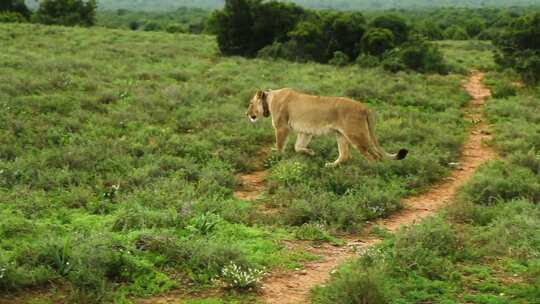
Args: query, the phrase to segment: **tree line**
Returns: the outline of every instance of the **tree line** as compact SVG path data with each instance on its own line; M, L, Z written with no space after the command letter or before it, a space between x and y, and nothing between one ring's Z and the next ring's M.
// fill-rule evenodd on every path
M312 61L342 65L355 61L368 66L381 64L388 70L397 71L405 69L411 69L423 72L433 72L446 73L448 69L444 62L443 57L437 47L411 31L412 27L402 18L394 14L386 14L379 16L368 22L363 14L359 12L317 11L306 9L292 3L284 3L275 1L265 2L258 0L226 0L224 9L215 11L210 18L208 26L211 32L216 34L219 47L223 54L251 57L259 56L300 61Z
M38 8L34 13L28 8L23 0L3 0L0 3L0 22L25 22L30 21L50 25L56 24L60 25L73 26L77 25L82 26L91 26L95 24L96 20L96 12L97 4L96 0L40 0Z

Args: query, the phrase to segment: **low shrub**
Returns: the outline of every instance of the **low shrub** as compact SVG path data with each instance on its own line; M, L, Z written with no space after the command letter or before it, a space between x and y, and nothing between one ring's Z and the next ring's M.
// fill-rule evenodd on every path
M329 64L337 66L343 66L347 65L350 61L350 59L348 55L340 51L335 51L332 58L329 62Z
M227 265L222 269L220 277L221 282L228 288L241 289L252 289L257 287L260 285L262 278L266 275L265 271L261 269L247 268L243 268L233 263Z
M16 12L2 11L0 13L0 23L20 23L25 22L28 20L21 14Z
M464 188L461 195L461 199L473 202L474 203L487 205L492 204L498 201L510 201L514 199L523 198L536 202L540 201L540 182L537 176L531 170L512 164L507 161L498 160L489 163L481 168Z
M313 291L312 298L313 303L320 304L331 304L335 303L352 304L390 304L395 297L395 292L391 287L391 283L387 278L386 269L374 268L365 269L357 263L352 263L341 267L337 273L333 275L330 284L323 288L317 288Z

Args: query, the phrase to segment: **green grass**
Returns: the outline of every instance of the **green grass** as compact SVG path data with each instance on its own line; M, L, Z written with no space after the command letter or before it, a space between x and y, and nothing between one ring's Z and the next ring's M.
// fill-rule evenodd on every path
M440 76L401 73L389 74L379 69L339 68L323 65L220 57L213 37L109 30L2 24L0 30L0 114L0 259L0 289L9 292L53 284L61 286L73 303L117 302L130 296L143 297L162 293L173 288L210 288L223 267L231 262L251 268L299 267L299 262L313 257L287 250L279 241L296 238L336 242L331 234L337 231L358 231L367 220L386 216L399 209L402 197L422 191L449 173L448 163L455 161L466 133L460 109L469 97L459 88L463 75ZM253 127L244 115L249 99L256 89L286 86L314 94L348 96L364 101L378 113L377 131L381 143L389 152L404 147L410 150L410 157L400 162L367 163L356 152L351 163L336 169L325 169L324 163L337 157L335 139L317 138L312 145L319 155L312 157L296 156L290 148L282 158L271 156L267 163L270 172L268 192L259 203L236 200L232 194L236 186L235 175L256 169L260 149L269 150L273 143L273 133L269 120ZM262 204L279 209L273 217L258 213Z
M494 70L496 68L493 56L493 47L490 41L473 40L457 41L446 41L439 41L435 42L441 49L450 66L457 72L466 73L471 69L486 71Z
M536 110L539 100L538 88L517 90L516 96L489 99L486 108L486 114L492 126L494 138L491 144L505 157L482 166L469 182L462 188L456 202L443 214L427 220L419 225L403 229L380 245L371 249L356 262L343 266L328 285L314 290L313 303L361 303L362 299L368 299L368 303L473 303L480 304L517 303L539 304L540 294L539 266L540 262L540 183L540 164L538 127L539 117ZM504 83L510 86L515 79L506 74L491 72L486 81L493 89Z

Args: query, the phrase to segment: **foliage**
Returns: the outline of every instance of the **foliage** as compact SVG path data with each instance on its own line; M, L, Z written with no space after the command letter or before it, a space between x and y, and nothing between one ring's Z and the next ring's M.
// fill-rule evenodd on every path
M350 61L350 59L347 54L344 53L340 51L335 51L334 54L333 58L329 61L329 64L337 66L343 66L347 65Z
M465 24L465 29L469 37L476 37L485 30L485 26L484 22L480 19L472 19Z
M287 4L274 1L261 3L260 1L252 0L227 0L223 10L215 11L212 16L210 23L212 27L211 31L217 34L218 43L222 53L226 55L233 55L254 56L259 50L275 41L282 41L290 30L294 27L297 21L304 13L303 9L292 4Z
M86 1L80 0L44 0L40 2L39 8L34 16L35 21L49 25L53 24L69 26L73 26L77 25L84 26L91 26L95 24L95 17L97 4L95 0Z
M23 0L3 0L0 4L0 13L7 15L9 15L5 13L11 13L11 16L14 16L14 14L17 14L27 19L29 18L31 13L30 11Z
M344 0L292 0L298 4L307 7L322 9L357 10L377 10L400 9L416 9L445 8L457 7L462 8L466 7L471 8L500 7L508 8L518 6L529 7L537 4L536 0L512 0L508 1L498 0L441 0L437 1L421 0L389 1ZM218 9L223 7L224 0L141 0L137 1L127 0L101 0L99 5L108 10L124 9L150 11L164 11L177 9L179 7L195 7L209 9Z
M98 10L96 18L96 25L110 28L114 28L136 30L144 28L151 23L156 24L155 30L160 30L172 33L188 33L199 34L206 31L207 20L210 16L210 12L203 9L181 7L177 9L169 12L143 12L127 10L108 11Z
M15 12L6 11L2 11L1 13L0 11L0 23L18 23L25 22L26 20L24 16L19 13Z
M394 36L392 32L388 29L377 28L373 28L368 30L361 40L360 45L364 52L370 55L379 56L389 50L393 48L395 44L394 40Z
M398 45L408 40L409 33L410 29L405 20L397 15L388 14L386 15L379 16L375 18L375 19L371 21L370 26L376 28L387 29L392 33L394 38L394 42Z
M445 30L444 35L446 39L457 40L465 40L469 39L469 36L466 31L462 28L458 26L451 26Z
M495 41L498 51L496 58L496 62L503 67L509 67L514 69L519 73L526 84L534 85L540 83L540 42L540 13L531 15L520 18L513 22L505 33L500 38Z
M432 44L421 39L416 39L406 43L401 48L400 55L404 65L410 69L421 72L433 72L441 74L448 74L448 68L443 56L443 55L436 45Z

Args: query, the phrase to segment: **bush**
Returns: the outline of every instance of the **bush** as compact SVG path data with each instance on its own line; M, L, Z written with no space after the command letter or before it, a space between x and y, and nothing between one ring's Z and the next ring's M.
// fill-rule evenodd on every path
M0 14L5 13L13 13L19 15L23 17L23 19L27 19L31 16L31 12L26 5L24 1L25 0L2 0L0 3Z
M485 24L482 20L478 19L474 19L467 22L466 21L465 28L466 32L468 36L473 38L476 37L485 30Z
M521 76L524 82L529 85L535 85L540 83L540 12L536 14L520 18L513 22L505 33L499 38L494 41L498 49L495 59L496 63L503 67L510 67L516 70Z
M444 35L445 39L452 40L467 40L470 38L469 37L466 31L462 28L458 26L451 26L444 31Z
M385 29L389 30L393 34L394 42L398 45L407 41L409 37L409 33L410 29L404 19L398 16L389 14L390 15L384 15L377 17L370 23L370 27Z
M95 24L96 18L96 6L97 8L96 0L82 1L84 0L45 0L40 2L40 6L35 15L35 20L40 23L51 25L54 24L58 25L73 26L77 25L84 26L91 26Z
M480 170L463 189L463 191L461 199L484 205L492 204L498 201L509 201L514 199L523 198L535 202L540 201L540 181L536 175L528 169L511 164L506 161L494 161L481 168Z
M395 296L394 292L391 288L384 269L370 268L365 269L359 262L343 266L332 278L331 282L325 287L319 287L313 291L313 303L320 304L332 304L336 303L345 304L390 304Z
M128 29L134 30L134 31L139 29L142 24L140 21L131 21L128 26L130 28Z
M335 54L336 51L340 51L350 58L355 58L359 55L359 51L356 45L362 38L366 30L364 24L365 20L362 14L356 12L352 13L341 13L334 19L332 15L327 18L334 21L327 21L330 23L329 30L331 38L329 42L329 55Z
M1 11L0 12L0 23L21 23L26 21L26 19L24 16L17 12Z
M395 46L394 37L393 33L387 29L377 28L369 29L360 42L360 46L363 51L371 55L380 56L387 51L391 49Z
M294 41L289 41L284 43L279 42L275 42L272 44L265 47L258 51L257 57L269 59L269 58L274 59L280 58L293 61L306 61L301 56L298 49L298 44Z
M227 0L223 9L214 12L209 21L210 28L210 32L216 33L219 47L222 53L226 55L240 55L250 57L256 55L259 50L275 41L283 42L287 36L287 33L291 31L304 13L303 9L296 5L276 2L263 2L251 0Z
M391 72L396 73L400 71L406 70L407 68L402 59L400 55L398 50L392 50L394 51L387 52L383 58L382 62L382 66L384 70Z
M492 96L493 98L502 99L517 95L517 90L515 86L507 82L500 82L502 83L497 83L497 85L496 86L492 88Z
M320 62L327 62L326 44L323 36L324 32L324 29L320 23L309 21L301 21L288 35L297 47L297 53L299 57L305 60L314 60Z
M364 68L371 68L379 66L380 62L379 58L378 57L367 54L362 54L358 56L356 60L356 64Z
M440 25L432 21L427 21L422 24L421 25L418 31L421 34L430 40L440 40L444 39L444 33L441 28Z
M144 27L144 31L161 31L162 29L162 25L156 22L147 22Z
M396 235L392 257L395 269L405 274L411 271L413 271L420 275L433 279L445 279L451 267L447 260L454 258L460 246L460 240L456 237L455 233L449 224L443 218L432 218L425 221L418 226L413 226L405 228Z
M335 51L334 54L333 58L329 61L329 64L337 66L344 66L348 64L350 60L350 59L347 54L344 53L340 51Z
M448 74L448 67L440 50L434 45L419 39L405 43L400 51L400 56L404 64L410 69L420 72L435 72L441 74Z
M184 33L185 31L182 25L178 24L170 24L166 26L165 30L170 33Z
M261 281L265 274L265 271L260 269L248 268L244 269L233 263L231 263L222 269L220 279L225 286L229 288L240 289L251 289L255 288L260 285Z

